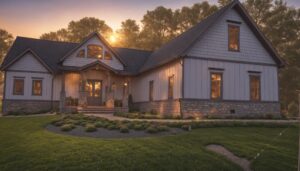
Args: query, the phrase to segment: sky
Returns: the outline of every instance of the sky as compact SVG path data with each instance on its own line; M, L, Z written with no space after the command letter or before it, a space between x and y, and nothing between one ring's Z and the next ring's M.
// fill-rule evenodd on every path
M195 3L205 1L203 0L0 0L0 28L4 29L13 34L14 37L19 36L38 38L41 34L52 31L55 31L61 28L66 28L69 22L73 20L75 21L85 17L95 17L105 21L113 30L120 28L121 22L127 19L133 19L140 21L147 10L152 10L159 6L163 6L168 8L177 9L183 6L190 6ZM289 5L298 8L300 7L300 0L285 0ZM211 3L217 4L217 0L207 0Z

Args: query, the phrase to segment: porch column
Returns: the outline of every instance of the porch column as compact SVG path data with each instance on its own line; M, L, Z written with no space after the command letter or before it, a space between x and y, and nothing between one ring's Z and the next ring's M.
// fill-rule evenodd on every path
M65 104L66 93L65 90L65 74L63 71L61 85L60 99L59 108L59 112L62 113L64 112Z
M127 79L126 78L123 86L124 86L124 91L123 89L124 93L123 91L122 106L124 108L128 108L128 96L129 92L128 94L129 88L129 80Z
M88 93L85 88L86 82L86 78L85 73L86 72L82 71L80 73L80 79L79 92L79 96L78 105L81 107L86 107L87 105L87 95Z
M111 79L111 74L108 70L107 72L107 80L108 92L105 93L107 93L106 104L105 102L106 106L106 107L110 108L114 108L114 102L112 90Z

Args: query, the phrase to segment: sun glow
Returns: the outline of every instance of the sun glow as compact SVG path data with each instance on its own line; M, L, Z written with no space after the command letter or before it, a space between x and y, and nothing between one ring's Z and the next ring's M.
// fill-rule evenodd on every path
M117 36L114 34L112 34L109 39L110 39L111 44L112 43L116 43L117 40Z

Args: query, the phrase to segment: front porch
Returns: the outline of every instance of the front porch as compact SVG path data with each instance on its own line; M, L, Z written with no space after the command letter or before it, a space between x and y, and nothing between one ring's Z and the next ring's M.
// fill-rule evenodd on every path
M86 113L104 113L108 111L107 113L112 113L116 111L128 111L128 102L129 86L130 78L128 77L120 76L117 72L98 63L86 67L75 70L65 71L62 73L60 99L60 112L65 113L79 112Z

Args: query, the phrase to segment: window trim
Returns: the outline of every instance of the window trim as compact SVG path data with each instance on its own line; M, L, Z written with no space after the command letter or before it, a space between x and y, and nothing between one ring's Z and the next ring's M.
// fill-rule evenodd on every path
M210 79L209 84L210 82L210 99L216 101L224 100L223 99L223 72L211 71L210 73L210 77L209 77ZM215 74L219 74L221 76L221 80L220 93L220 97L218 98L212 98L212 75Z
M76 57L81 58L85 58L85 49L79 49L81 50L77 51ZM79 54L82 50L83 52L83 56L81 56L83 57L79 56Z
M175 79L175 75L174 74L168 77L168 100L174 99L174 89ZM170 85L170 79L173 78L172 94L170 97L170 87L171 83Z
M41 78L32 78L32 96L42 96L43 94L43 79ZM34 94L34 82L36 81L41 81L41 93L39 94Z
M88 44L86 47L87 51L86 54L87 58L99 59L103 59L104 57L104 50L103 46L95 44ZM101 47L102 50L101 57L93 57L89 56L89 46L96 46Z
M14 77L13 80L13 95L24 95L25 83L25 77ZM20 93L16 93L15 88L16 84L15 80L22 80L23 82L23 91Z
M113 57L111 53L107 51L104 51L104 58L102 59L107 60L112 60ZM110 56L110 58L107 58L106 55L107 54L111 55Z
M249 100L252 102L260 102L261 100L261 75L259 73L257 74L250 73L249 76ZM251 77L258 77L259 83L259 90L258 94L259 92L258 96L259 95L257 100L253 99L252 100L251 93Z
M228 24L227 30L228 34L228 51L233 52L240 52L240 26L238 25ZM238 28L238 41L237 39L238 43L238 49L236 50L230 48L230 30L229 32L230 28L230 27L237 28Z
M149 100L150 102L154 100L154 80L150 80L152 81L149 81Z

